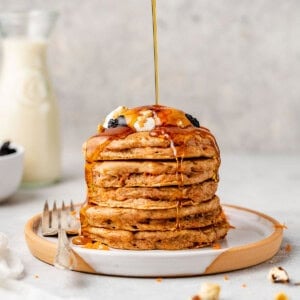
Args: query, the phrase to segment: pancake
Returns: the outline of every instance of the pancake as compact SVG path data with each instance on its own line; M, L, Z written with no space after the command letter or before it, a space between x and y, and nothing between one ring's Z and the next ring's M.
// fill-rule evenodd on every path
M173 231L139 231L135 232L131 231L110 229L88 226L84 227L82 231L83 236L93 239L94 241L98 241L110 247L115 248L133 250L150 250L154 249L161 250L174 250L205 247L225 237L229 228L229 224L225 221L199 229L188 229Z
M100 174L94 177L93 184L102 187L120 187L124 186L131 187L150 187L173 186L178 186L178 174L162 174L158 175L144 174L130 174L127 176L119 176L119 177L108 175L110 174L104 175ZM193 173L189 175L183 174L181 176L183 182L188 185L197 184L210 179L218 180L218 178L215 178L216 175L214 170L208 169L198 173Z
M209 159L203 159L180 161L113 161L95 162L93 165L86 163L86 180L88 184L91 182L96 186L105 187L120 187L125 186L130 187L140 187L173 186L178 186L179 181L187 185L200 183L206 180L211 179L217 180L217 173L220 161L216 158L211 158Z
M88 199L90 204L107 207L131 208L142 209L153 209L174 208L178 206L178 200L182 206L197 204L212 198L217 190L217 182L210 180L202 183L188 186L182 186L181 188L175 187L141 187L137 188L133 187L107 188L98 188L94 187L89 190L89 197Z
M131 222L132 224L140 222L141 223L146 223L150 220L161 219L180 218L192 215L206 213L213 211L220 207L219 198L216 196L210 200L206 201L196 205L187 206L179 208L161 209L152 210L144 209L121 208L101 207L93 205L86 205L81 211L82 214L85 215L87 220L89 224L94 224L97 226L101 226L95 224L114 223Z
M135 220L128 218L113 218L113 220L109 219L90 218L85 214L83 213L82 217L83 231L86 226L99 227L109 229L123 230L134 231L166 231L170 230L172 231L186 229L194 229L199 228L218 223L225 220L225 218L221 208L219 207L214 210L204 213L193 214L177 218L175 217L171 218L157 219L149 218L142 220Z
M217 170L219 166L219 160L216 158L211 158L209 159L200 159L177 161L102 161L94 163L92 171L95 173L114 176L121 176L134 173L135 174L145 174L158 175L163 173L168 174L176 174L180 173L189 175L193 173L202 172L208 169ZM180 165L180 172L178 169Z
M121 128L112 128L90 138L83 146L83 150L87 161L110 160L148 159L154 160L171 159L175 156L188 158L199 157L217 157L219 151L213 135L204 127L198 128L191 127L185 128L166 127L157 132L157 136L152 135L147 132L132 132L125 127ZM114 131L123 138L117 139L111 139ZM124 133L125 137L122 136Z

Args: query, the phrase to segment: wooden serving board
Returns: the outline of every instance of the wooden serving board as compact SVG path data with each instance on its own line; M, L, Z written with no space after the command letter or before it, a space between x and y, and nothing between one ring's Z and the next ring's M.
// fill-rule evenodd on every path
M116 249L104 250L86 249L74 245L73 250L77 258L77 264L73 271L122 276L149 277L168 277L189 276L209 274L224 272L245 268L261 263L269 259L275 255L279 249L282 241L283 233L283 226L276 220L262 213L241 207L229 205L223 205L224 210L229 219L230 224L234 226L229 232L225 240L220 243L221 249L214 249L210 247L199 249L165 251L167 250L122 250ZM25 236L27 244L32 254L40 260L49 264L53 264L57 246L57 238L46 238L41 235L41 213L29 219L26 224L25 229Z

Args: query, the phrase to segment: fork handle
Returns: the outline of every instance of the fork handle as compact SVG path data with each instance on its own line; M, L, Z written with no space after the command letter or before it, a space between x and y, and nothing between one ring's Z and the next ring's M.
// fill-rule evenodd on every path
M60 269L66 269L73 270L76 265L76 258L74 253L70 245L70 243L66 234L66 232L63 228L59 228L58 231L58 240L57 251L54 260L54 266Z

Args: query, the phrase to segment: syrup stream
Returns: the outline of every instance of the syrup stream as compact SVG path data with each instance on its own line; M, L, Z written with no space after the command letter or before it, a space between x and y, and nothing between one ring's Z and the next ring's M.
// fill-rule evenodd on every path
M155 78L155 104L158 105L159 103L159 81L158 62L158 50L157 31L157 21L156 4L156 0L151 0L152 2L152 14L153 34L153 42L154 58Z

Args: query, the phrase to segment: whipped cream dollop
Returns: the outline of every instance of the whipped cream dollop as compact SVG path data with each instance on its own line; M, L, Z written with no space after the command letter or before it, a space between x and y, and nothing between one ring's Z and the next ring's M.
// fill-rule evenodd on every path
M155 127L160 125L161 123L161 121L155 112L151 110L141 110L137 118L136 122L134 122L134 127L136 130L137 131L150 131L154 129Z
M152 105L147 106L143 106L130 109L124 106L120 106L107 115L103 124L102 127L106 129L109 128L113 128L121 126L127 126L138 132L143 131L150 131L154 129L159 126L175 126L181 128L185 128L190 126L199 127L199 122L189 114L186 114L182 111L172 108L164 106L158 105Z

